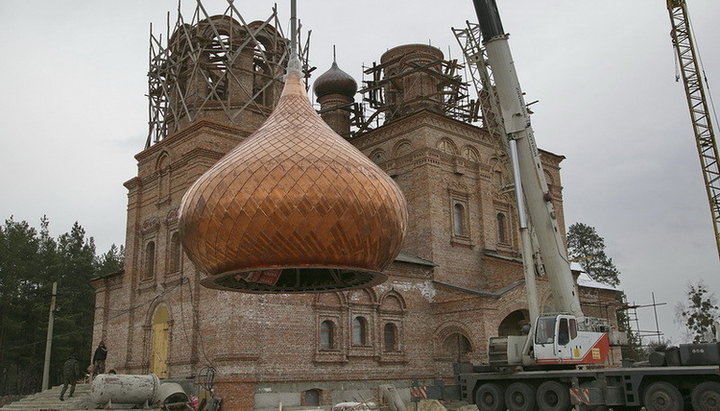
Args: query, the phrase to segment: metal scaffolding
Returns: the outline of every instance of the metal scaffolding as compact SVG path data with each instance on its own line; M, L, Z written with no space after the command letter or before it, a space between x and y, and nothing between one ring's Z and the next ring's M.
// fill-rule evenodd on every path
M374 62L370 67L363 66L363 88L358 91L363 97L361 105L356 103L351 111L352 136L359 135L409 113L409 107L425 107L442 114L464 122L470 123L479 122L479 105L475 99L471 99L468 90L468 85L459 73L464 68L456 59L448 60L440 58L419 63L410 59L406 62L405 55L401 55L379 64ZM429 79L438 86L431 93L420 93L408 99L396 98L398 94L403 94L403 88L412 88L414 82L421 81L422 77Z
M167 18L167 32L164 42L162 34L156 36L150 28L148 87L149 109L149 130L145 146L146 148L202 117L238 125L256 126L272 111L282 88L282 79L289 54L289 40L283 35L282 28L277 16L277 7L273 7L271 15L263 21L246 22L231 0L227 1L227 7L222 14L210 15L199 0L188 23L178 7L176 24L171 29L169 12ZM309 34L299 53L307 74L312 71L307 65Z
M470 76L478 93L479 104L483 125L493 137L500 139L505 143L506 139L506 135L502 121L499 104L499 100L494 85L494 81L492 71L488 64L485 50L480 43L481 35L479 23L472 23L468 21L466 28L461 29L451 28L462 50L466 60L466 66L470 72Z

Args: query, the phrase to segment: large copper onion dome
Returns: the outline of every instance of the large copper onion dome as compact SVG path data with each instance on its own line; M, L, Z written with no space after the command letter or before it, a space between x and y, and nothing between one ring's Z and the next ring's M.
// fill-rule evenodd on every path
M351 76L339 68L335 60L333 62L331 68L316 79L313 85L313 91L318 98L332 94L339 94L353 98L357 91L357 83Z
M310 104L298 71L289 70L282 95L275 110L261 127L200 177L184 195L180 209L180 231L184 249L197 268L209 275L200 282L209 288L255 293L294 293L333 291L377 285L387 278L382 272L399 253L407 223L406 202L397 185L370 160L326 125Z

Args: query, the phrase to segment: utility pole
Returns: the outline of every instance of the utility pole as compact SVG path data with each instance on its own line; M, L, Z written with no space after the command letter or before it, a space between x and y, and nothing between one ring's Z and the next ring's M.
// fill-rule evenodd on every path
M57 282L53 282L49 316L48 329L47 331L46 346L43 375L42 386L43 391L49 389L49 373L51 354L52 341L54 321L54 316L57 292Z

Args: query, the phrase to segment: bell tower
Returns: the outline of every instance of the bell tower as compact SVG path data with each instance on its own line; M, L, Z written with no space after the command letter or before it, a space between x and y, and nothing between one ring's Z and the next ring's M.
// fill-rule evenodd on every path
M150 126L146 148L185 127L199 119L206 119L240 126L253 130L259 126L274 108L282 88L282 77L288 57L288 43L280 31L275 12L269 20L241 24L238 20L239 15L231 4L224 15L207 16L196 10L192 22L187 24L180 17L166 45L162 43L161 38L151 33L149 79Z

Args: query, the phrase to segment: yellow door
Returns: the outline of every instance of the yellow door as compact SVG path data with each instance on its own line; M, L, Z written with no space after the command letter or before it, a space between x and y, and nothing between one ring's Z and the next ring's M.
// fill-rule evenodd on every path
M152 332L152 342L151 357L150 372L161 378L167 378L167 363L169 347L169 317L167 309L164 305L160 305L157 309L153 317Z

